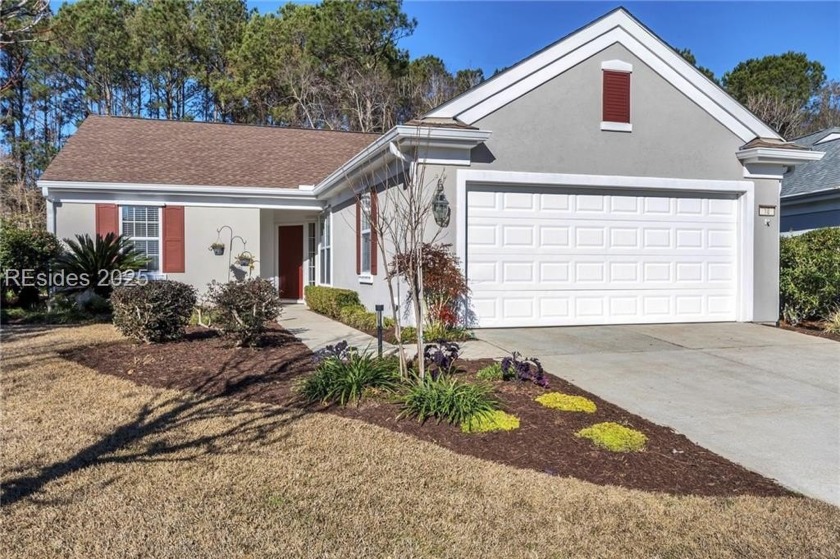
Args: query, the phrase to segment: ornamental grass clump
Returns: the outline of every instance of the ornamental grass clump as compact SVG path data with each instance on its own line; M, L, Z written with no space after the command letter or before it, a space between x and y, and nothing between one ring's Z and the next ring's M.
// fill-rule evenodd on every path
M494 363L481 369L476 373L476 377L481 380L494 381L503 380L503 374L500 363Z
M643 450L647 442L647 438L645 434L641 432L613 422L606 422L596 424L578 431L575 435L578 437L589 439L597 446L613 452L637 452Z
M461 424L473 418L480 418L495 411L498 403L491 397L492 387L482 384L472 384L444 375L436 377L428 375L422 379L417 379L409 385L400 396L401 411L397 418L414 417L421 423L433 417L438 423L444 420L452 424Z
M397 363L392 359L379 358L370 353L360 353L354 348L348 348L345 341L320 355L321 359L315 373L303 381L299 388L301 396L309 403L337 404L345 406L351 403L359 403L366 391L389 392L395 390L400 384L401 380Z
M466 421L461 423L461 431L465 433L475 433L501 431L510 431L520 428L520 421L518 417L500 410L496 410L491 413L479 416L473 416Z
M545 407L562 411L576 412L593 413L597 410L596 404L587 398L581 396L577 396L556 392L550 392L538 396L535 401Z

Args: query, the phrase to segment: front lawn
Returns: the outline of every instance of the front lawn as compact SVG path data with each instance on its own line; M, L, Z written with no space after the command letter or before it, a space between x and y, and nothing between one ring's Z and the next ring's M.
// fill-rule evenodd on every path
M269 403L306 362L305 354L272 355L263 367L273 372L268 379L242 357L251 349L213 349L213 338L179 343L196 345L221 373L194 387L200 365L184 351L167 353L165 362L181 369L182 377L147 374L155 360L143 345L112 365L112 374L103 374L59 354L80 356L80 348L109 344L115 355L123 342L108 324L69 328L11 328L3 331L2 522L0 537L7 557L342 557L832 557L840 555L840 510L804 497L747 495L734 497L680 496L602 485L484 460L417 438L415 420L396 422L414 436L333 413L309 413L297 407ZM463 434L471 442L524 433L531 418L517 411L523 426L507 433ZM651 438L644 453L618 454L622 459L656 453L656 431L632 418L632 424ZM591 424L610 419L599 414L610 404L593 398L599 410L586 416ZM346 408L350 415L389 405L373 400L359 408ZM572 387L553 382L550 389L573 393ZM566 413L533 404L542 413ZM583 446L603 459L607 452ZM431 423L432 429L460 429ZM170 383L179 390L157 387Z

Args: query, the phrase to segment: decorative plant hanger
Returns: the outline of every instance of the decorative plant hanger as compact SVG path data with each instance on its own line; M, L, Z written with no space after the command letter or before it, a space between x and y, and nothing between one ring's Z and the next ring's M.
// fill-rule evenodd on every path
M234 234L232 227L228 225L224 225L217 229L217 240L211 244L208 250L212 251L217 256L221 256L225 254L226 245L221 238L221 232L227 228L229 235L228 243L231 249L228 255L228 281L230 281L233 265L233 242L238 239L242 244L242 251L235 257L236 265L248 269L249 278L254 268L254 265L257 261L251 252L247 250L247 241L242 237Z

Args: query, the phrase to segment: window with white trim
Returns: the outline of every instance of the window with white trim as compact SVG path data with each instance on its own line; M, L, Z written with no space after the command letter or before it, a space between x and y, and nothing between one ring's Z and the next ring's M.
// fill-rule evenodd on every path
M316 231L316 223L307 223L307 256L308 278L308 285L316 285L316 266L317 254Z
M361 198L360 232L361 242L361 274L364 276L371 276L371 251L372 247L371 220L371 201L370 194L364 194Z
M327 285L331 285L331 229L330 214L326 214L319 217L319 224L320 242L319 247L320 273L320 284Z
M150 259L146 267L148 272L159 272L161 260L161 245L160 208L153 206L121 206L121 234L128 238L136 248Z

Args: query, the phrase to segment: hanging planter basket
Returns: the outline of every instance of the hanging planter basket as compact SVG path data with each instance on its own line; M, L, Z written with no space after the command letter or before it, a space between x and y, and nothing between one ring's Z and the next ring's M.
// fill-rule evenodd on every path
M224 255L225 249L225 245L221 243L215 243L210 246L210 248L216 256L220 256Z
M237 262L239 266L244 267L249 267L253 264L254 260L253 256L246 253L243 253L236 257Z

